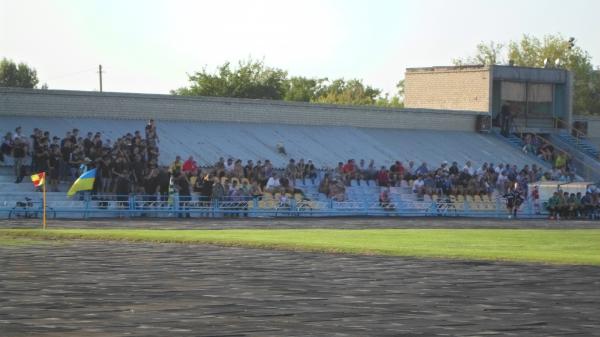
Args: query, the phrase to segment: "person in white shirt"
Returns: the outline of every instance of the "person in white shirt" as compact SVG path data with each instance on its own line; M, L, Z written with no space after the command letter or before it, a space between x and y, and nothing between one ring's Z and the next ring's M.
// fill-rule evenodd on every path
M233 158L229 158L225 164L225 171L228 173L232 173L234 169L235 165Z
M504 168L504 164L501 163L497 166L496 166L494 170L495 170L496 174L500 174L503 170Z
M414 194L415 193L416 193L420 195L423 194L424 188L424 181L422 177L420 175L419 178L414 181L412 189Z
M277 189L280 187L280 183L279 178L278 178L276 173L273 173L271 177L268 180L266 186L266 190L270 192L274 193L276 189Z
M471 176L475 174L475 170L472 166L470 161L467 161L465 166L464 166L463 170L466 169L467 169L467 171Z

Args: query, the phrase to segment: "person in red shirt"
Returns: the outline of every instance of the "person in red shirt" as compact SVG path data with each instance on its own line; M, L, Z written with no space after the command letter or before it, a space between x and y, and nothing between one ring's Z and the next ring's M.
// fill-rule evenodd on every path
M354 161L353 159L349 159L346 164L342 166L342 172L344 176L346 185L350 185L350 181L353 179L356 179L356 170L355 166Z
M379 185L380 186L389 187L389 175L388 170L384 167L386 166L382 166L380 171L377 174L377 181Z
M184 172L195 172L198 168L196 161L194 161L193 156L191 156L183 163L182 170Z

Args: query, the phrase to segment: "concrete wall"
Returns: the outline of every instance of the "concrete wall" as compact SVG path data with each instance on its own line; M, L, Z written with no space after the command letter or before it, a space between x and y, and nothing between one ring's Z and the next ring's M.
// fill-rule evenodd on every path
M204 97L193 98L164 95L88 92L80 91L43 90L0 88L0 116L33 116L48 117L126 119L145 120L149 118L172 121L265 123L303 125L351 126L355 127L465 131L474 131L477 112L471 111L439 111L428 109L390 109L384 108L326 105L277 101ZM482 75L472 75L476 78Z
M600 116L575 115L573 117L574 122L575 121L580 121L587 122L587 133L588 137L593 138L600 138Z
M464 68L450 67L410 68L406 70L405 79L405 108L418 108L452 110L463 110L476 111L488 113L490 109L490 93L491 81L489 68L473 66Z

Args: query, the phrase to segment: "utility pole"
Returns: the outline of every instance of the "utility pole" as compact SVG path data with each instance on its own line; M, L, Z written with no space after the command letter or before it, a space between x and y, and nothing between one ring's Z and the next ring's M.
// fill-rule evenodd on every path
M99 91L102 92L103 92L102 75L102 65L99 65Z

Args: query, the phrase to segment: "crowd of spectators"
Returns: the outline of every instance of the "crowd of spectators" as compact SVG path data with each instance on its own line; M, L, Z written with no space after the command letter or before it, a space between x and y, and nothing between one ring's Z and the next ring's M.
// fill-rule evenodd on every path
M97 172L94 193L100 195L116 195L124 198L131 193L142 195L161 195L164 199L174 190L178 192L181 200L190 200L193 192L206 200L245 200L262 196L266 193L274 194L299 194L306 197L298 185L315 184L319 192L336 201L346 201L346 189L353 182L357 184L374 184L381 187L405 186L420 198L427 194L431 196L470 195L491 195L495 192L502 196L516 188L525 196L529 196L529 184L542 181L571 181L575 175L569 167L569 158L564 153L554 150L550 144L539 144L534 136L525 135L523 151L534 153L544 160L551 160L554 164L552 170L545 171L535 164L521 167L507 163L485 163L476 168L469 160L461 168L455 160L451 165L446 160L434 168L424 161L417 166L414 161L403 162L396 161L388 167L384 166L377 167L374 161L367 162L362 158L357 164L353 158L340 163L334 168L317 168L312 161L290 159L284 168L274 168L270 160L249 160L244 164L241 159L230 158L226 160L222 157L210 167L200 167L191 155L185 161L179 156L168 166L159 166L159 140L154 121L150 119L143 132L137 131L123 135L112 142L99 132L89 132L82 137L77 128L67 132L62 138L37 128L27 137L19 127L4 136L0 150L2 160L7 156L13 156L16 183L20 183L24 177L33 172L46 171L50 191L58 191L60 182L71 183L85 170L96 168ZM590 205L598 205L598 193L592 192L583 196L576 195L552 197L547 206L554 215L563 217L585 215L590 211ZM389 189L383 189L378 201L387 208L394 208L389 198ZM31 158L31 162L25 162L26 158Z
M522 151L527 154L532 154L549 163L556 169L561 171L565 176L574 176L575 174L570 155L563 151L555 149L553 145L546 140L533 134L525 134L522 138L523 144Z
M146 126L144 135L139 131L128 133L118 138L113 142L109 139L103 139L101 132L88 132L85 136L81 136L77 127L67 132L62 138L36 127L30 136L25 135L20 126L15 129L14 133L8 133L4 136L0 150L3 161L5 156L12 156L15 179L15 183L20 183L29 174L40 172L46 172L46 178L50 191L59 191L59 182L72 183L86 170L97 168L94 190L99 193L110 193L123 194L131 192L139 193L149 192L155 189L165 178L158 166L159 150L158 146L159 140L154 121L150 120ZM166 180L168 189L168 176Z
M584 194L580 192L576 193L569 193L561 190L554 192L552 197L544 204L545 208L550 212L550 219L574 219L578 218L599 219L600 217L600 190L595 186L589 186Z

